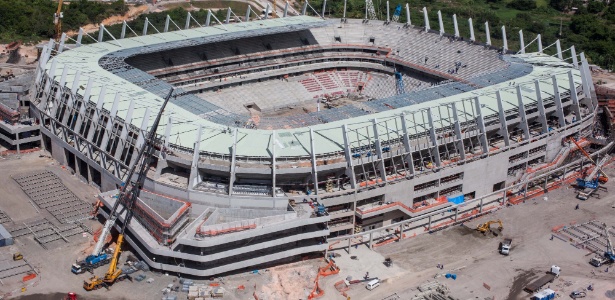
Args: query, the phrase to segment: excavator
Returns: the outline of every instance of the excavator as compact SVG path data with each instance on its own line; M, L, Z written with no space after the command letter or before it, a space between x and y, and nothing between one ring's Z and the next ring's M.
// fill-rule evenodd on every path
M499 220L493 220L480 224L479 224L476 229L477 231L481 232L486 235L487 233L492 232L497 236L503 229L503 223ZM499 226L496 231L495 231L491 229L491 225L496 223L500 225Z
M174 91L172 88L169 93L165 98L158 114L141 148L138 153L134 164L127 175L126 183L122 187L120 191L120 195L117 199L110 213L108 220L103 228L104 234L102 232L100 237L99 242L104 239L119 216L125 211L126 214L117 239L116 246L107 271L103 277L93 276L88 281L84 281L83 288L87 291L91 291L103 287L107 288L116 282L127 279L131 280L130 276L123 274L121 268L117 268L125 237L125 231L133 215L133 208L138 199L142 187L145 181L147 172L152 162L151 158L154 153L155 139L155 135L163 113L166 106ZM131 179L135 172L138 166L137 181L132 183ZM118 209L120 202L125 206L120 212Z

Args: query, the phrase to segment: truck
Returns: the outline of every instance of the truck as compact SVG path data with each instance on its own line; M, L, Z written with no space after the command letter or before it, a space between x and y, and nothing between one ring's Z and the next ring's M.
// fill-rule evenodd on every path
M512 239L508 238L505 238L500 244L500 253L504 255L509 255L512 243Z
M547 284L548 283L553 283L556 278L559 277L560 271L560 267L553 265L550 270L549 272L548 272L543 276L532 282L525 287L524 290L530 293L535 293L541 290L543 286Z
M87 271L90 271L99 267L105 265L109 263L111 258L107 253L103 252L97 255L88 255L84 260L76 262L71 268L71 272L75 274L81 274Z

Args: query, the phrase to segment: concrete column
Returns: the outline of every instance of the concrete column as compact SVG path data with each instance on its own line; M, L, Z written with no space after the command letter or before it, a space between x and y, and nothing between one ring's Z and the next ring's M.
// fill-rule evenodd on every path
M289 4L287 0L285 3L284 11L283 12L283 16L284 18L287 17ZM344 17L345 19L346 9L346 0L345 0L344 5Z
M490 47L491 43L490 32L488 22L485 22L485 26L486 40L486 45L489 45Z
M353 158L352 155L350 147L348 135L347 127L344 123L341 128L342 130L344 142L344 146L346 162L346 175L350 177L350 180L351 186L354 190L356 187L356 176L354 170Z
M548 127L546 111L544 105L544 103L540 86L540 82L537 78L534 82L537 100L537 105L539 113L539 118L542 126L542 130L543 134L548 132Z
M369 237L369 244L368 244L370 249L373 249L373 234L374 233L370 232Z
M272 131L272 197L276 197L275 189L276 187L276 142L277 136L275 131ZM275 201L273 205L275 208Z
M149 124L150 110L149 108L146 108L144 115L141 122L140 131L137 137L137 139L135 147L139 149L143 146L146 141L145 138L147 135L147 129Z
M463 136L461 130L456 103L458 102L453 102L451 103L451 107L453 114L454 130L456 137L457 141L454 143L456 143L456 147L461 160L465 160L466 158L465 149L463 140Z
M236 179L236 156L237 146L238 134L238 130L236 127L233 131L233 144L231 150L231 161L230 168L229 185L229 189L228 194L231 195L233 194L233 188L234 182ZM274 191L273 195L274 193L275 195L275 189Z
M381 142L379 138L379 136L377 124L377 119L373 119L372 122L374 134L374 141L376 149L376 153L379 160L378 167L381 174L381 178L384 183L388 182L387 181L385 166L385 163L383 157L382 147Z
M84 32L83 28L79 28L78 37L77 35L76 45L77 47L81 46L82 42L82 40Z
M206 27L211 25L211 20L212 14L211 10L208 10L206 17L206 20L204 26L206 26Z
M325 18L326 8L326 0L323 0L322 15L323 20ZM273 7L274 11L278 9L274 7L274 9Z
M428 231L432 230L431 229L432 219L432 215L429 215L428 227Z
M426 7L423 7L424 21L425 32L428 32L430 29L429 21Z
M80 81L79 80L81 76L81 71L77 70L75 74L73 79L73 83L71 89L71 93L67 101L67 107L71 108L71 110L74 110L75 106L75 98L74 98L77 93L79 86ZM74 125L75 121L74 119L77 114L75 114L75 116L71 116L68 109L67 109L63 118L64 122L62 122L70 128Z
M582 74L583 74L586 79L586 83L588 87L589 97L592 101L592 106L594 110L598 107L597 97L594 97L595 93L595 89L593 83L587 59L586 60L585 56L583 52L579 55L581 56L582 67L584 71Z
M306 1L303 6L302 9L302 14L300 15L304 15L305 17L307 8L308 4L308 1L306 0ZM368 19L367 14L367 6L366 9L366 19Z
M501 134L504 140L505 146L510 146L510 142L507 124L505 110L504 112L503 104L501 96L499 89L497 92L496 90L496 95L498 107L498 113L500 124L500 136Z
M434 158L436 166L439 168L441 167L441 162L439 150L439 145L437 137L435 130L435 127L431 108L429 107L427 110L428 118L429 130L430 138L432 142L432 155Z
M351 248L352 244L351 238L348 238L348 254L352 253L351 252Z
M147 17L145 17L144 25L143 29L142 36L146 36L147 34L148 29L149 21Z
M313 130L314 129L310 128L310 152L312 168L312 179L314 183L314 194L318 196L318 190L317 171L317 164L315 154L315 150L314 135Z
M507 37L506 34L505 26L502 26L501 28L502 32L503 48L504 54L507 50L508 51Z
M101 23L99 27L98 43L99 42L103 42L104 30L105 27L104 24Z
M472 18L469 18L468 21L468 23L470 31L470 39L473 43L475 40L475 36L474 31Z
M390 10L389 1L386 1L386 22L387 24L390 23L391 19L390 18Z
M188 12L186 18L185 25L185 29L189 29L190 27L191 16L190 12Z
M199 184L202 180L200 173L198 169L198 165L200 158L200 144L202 131L202 127L199 125L195 139L193 155L191 166L188 188L190 190L194 189L195 186Z
M537 35L538 51L539 53L543 53L543 47L542 45L541 34L539 34Z
M126 34L127 25L126 21L123 21L122 23L122 27L120 37L120 39L124 39ZM164 28L168 27L168 20L169 16L167 14L167 26Z
M440 9L437 13L438 17L439 27L440 34L441 36L443 35L445 31L444 32L444 27L442 17Z
M573 67L577 68L577 69L579 68L578 59L576 53L576 51L574 45L572 45L570 51L571 49L571 55L573 63Z
M575 116L576 121L582 120L581 119L581 117L580 108L578 96L576 90L576 86L574 82L574 77L571 69L570 71L568 71L569 86L570 96L571 94L572 105L571 107L573 112Z
M525 53L525 46L523 32L522 30L519 30L520 47L519 53Z
M163 31L164 33L168 32L169 27L170 23L170 19L171 20L169 15L166 16L165 25ZM125 24L125 21L124 22Z
M60 40L60 45L59 43L58 51L59 53L63 52L64 48L64 46L66 38L66 34L64 33L62 33Z
M98 99L95 111L94 112L91 122L87 138L88 141L93 142L93 138L96 128L97 130L98 125L98 121L102 112L103 105L104 103L104 99L106 92L106 87L104 84L101 88Z
M411 17L410 13L409 4L406 4L405 9L406 7L407 23L405 24L410 25L411 25Z
M459 34L459 30L457 20L456 14L453 14L454 31L454 36L458 38L460 36Z
M527 117L523 101L523 96L521 92L520 85L517 85L516 87L518 103L518 110L520 118L520 122L519 125L522 129L524 134L524 140L528 140L530 138L529 125L528 127Z
M458 218L459 208L457 207L455 207L455 212L454 221L457 222Z
M403 137L402 140L405 150L406 153L404 157L404 160L408 166L408 170L410 171L410 175L413 176L415 175L415 170L413 161L412 156L412 151L410 143L409 138L408 130L407 129L408 127L406 123L406 118L405 114L402 113L401 117L400 115L401 120L401 124L403 133ZM408 177L407 175L406 173L406 177Z
M58 110L60 106L64 102L62 101L68 70L69 70L66 64L63 68L58 85L58 87L55 95L55 99L53 100L54 104L51 110L51 117L53 118L60 119L57 115Z
M88 80L83 97L83 102L80 108L76 123L74 127L74 131L79 132L80 132L81 128L86 117L86 105L89 101L90 96L92 87L93 87L94 81L92 77L91 76Z
M270 11L270 5L267 1L264 15L264 18L265 20L268 19L268 15Z
M170 137L172 126L172 117L170 116L169 115L166 123L165 126L165 133L164 146L159 153L158 163L157 164L156 169L155 180L159 179L161 174L162 170L168 166L167 162L166 160L167 156L164 150L168 150L169 146ZM115 145L116 148L119 145Z
M106 124L105 125L105 129L103 133L103 138L100 147L103 151L106 151L106 148L109 141L110 135L112 131L114 122L118 109L120 97L120 93L118 91L115 95L114 101L110 112L110 116Z
M475 104L477 115L477 124L480 131L479 135L479 139L482 147L483 154L488 154L489 150L489 146L488 141L486 135L486 130L480 101L478 97L475 97L474 100L475 100Z
M232 11L230 7L227 10L227 16L226 14L225 24L229 24L230 23L231 13Z
M554 92L554 101L556 105L556 113L558 117L559 122L559 126L563 128L564 127L566 126L565 119L563 111L563 106L561 100L558 83L557 80L556 75L552 75L552 80Z
M557 41L556 39L556 45L557 55L560 60L563 60L562 51L561 46L559 38Z
M120 134L120 137L115 155L115 159L119 161L121 158L122 154L126 148L129 148L127 144L128 129L132 121L132 117L134 110L134 104L135 106L134 100L130 100L129 107L125 118L124 119L124 126L122 126L122 130Z
M481 198L480 200L479 213L482 213L483 209L483 204L484 198Z
M248 5L245 16L245 20L246 22L250 21L251 7L252 6Z

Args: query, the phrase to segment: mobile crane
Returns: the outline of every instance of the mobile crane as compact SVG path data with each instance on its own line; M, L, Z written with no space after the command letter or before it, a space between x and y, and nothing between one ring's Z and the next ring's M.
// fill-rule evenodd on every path
M601 184L607 183L609 178L604 171L603 173L602 167L610 158L610 156L606 155L597 163L583 148L577 141L572 138L569 139L574 143L584 156L586 156L595 166L592 172L584 178L576 178L576 185L580 190L577 196L578 199L582 200L586 200L599 188Z
M109 268L104 277L93 276L88 281L84 281L83 287L87 291L98 289L102 287L108 287L117 281L122 281L130 278L127 274L123 274L121 268L117 267L125 235L125 231L133 215L133 208L138 199L142 187L145 181L147 171L151 164L151 157L154 153L154 145L155 135L163 113L166 106L174 91L173 88L166 97L146 138L143 145L139 151L134 164L128 173L126 178L126 182L122 187L119 195L110 213L109 218L105 224L98 242L94 251L102 249L102 245L119 215L124 211L127 212L120 230L114 252L110 262ZM132 182L132 178L138 166L139 169L136 182ZM120 203L124 204L124 209L118 212L118 208Z
M62 10L63 0L59 0L57 10L54 14L54 20L55 38L56 42L59 42L62 32L61 34L62 22L63 14L61 10Z
M600 267L604 264L611 264L615 262L615 252L612 245L609 234L609 230L608 226L604 223L603 223L607 244L607 248L604 254L602 255L598 255L590 260L590 264L596 267Z

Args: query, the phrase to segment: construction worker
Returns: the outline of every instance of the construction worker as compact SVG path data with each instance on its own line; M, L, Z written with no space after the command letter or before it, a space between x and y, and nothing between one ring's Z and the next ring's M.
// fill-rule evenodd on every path
M579 204L577 204L575 208L575 210L578 210L579 208Z

